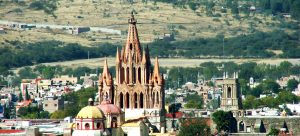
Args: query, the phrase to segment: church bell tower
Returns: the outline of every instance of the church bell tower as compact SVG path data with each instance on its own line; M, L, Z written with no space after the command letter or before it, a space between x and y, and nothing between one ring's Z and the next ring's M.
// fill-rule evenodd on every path
M104 96L108 96L108 99L114 104L120 108L125 112L125 118L134 118L143 117L147 116L150 122L163 132L165 127L165 108L164 110L165 105L164 96L165 98L164 89L164 80L163 76L160 72L158 59L156 56L154 63L154 67L155 68L151 69L151 64L149 51L148 46L144 47L142 51L141 47L136 26L137 22L132 12L131 18L128 21L128 30L127 39L125 44L120 51L117 48L116 57L116 77L114 83L111 77L110 73L107 68L107 64L105 61L105 66L103 70L102 76L99 77L99 93L100 95L99 100L102 101Z
M239 90L239 85L237 77L237 74L235 73L233 78L228 78L227 74L225 75L223 79L222 89L223 93L222 91L221 105L220 108L225 111L230 111L239 110L241 108L240 97L241 94Z

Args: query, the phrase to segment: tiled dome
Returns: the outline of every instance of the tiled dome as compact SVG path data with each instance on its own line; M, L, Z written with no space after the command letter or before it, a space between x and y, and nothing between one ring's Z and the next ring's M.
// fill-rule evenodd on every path
M102 112L101 113L100 109L95 106L87 106L83 108L82 108L78 114L77 114L76 118L90 118L99 119L104 118L104 116Z
M121 114L121 112L122 112L120 108L113 104L111 104L109 100L103 100L99 106L98 104L98 108L102 110L104 113L105 114Z

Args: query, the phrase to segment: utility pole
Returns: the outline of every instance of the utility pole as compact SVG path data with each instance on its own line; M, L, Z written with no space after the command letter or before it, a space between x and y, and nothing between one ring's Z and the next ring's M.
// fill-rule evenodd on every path
M223 36L223 41L222 46L223 50L222 48L222 60L223 58L222 64L223 72L225 72L225 68L224 61L225 57L224 50L224 38Z

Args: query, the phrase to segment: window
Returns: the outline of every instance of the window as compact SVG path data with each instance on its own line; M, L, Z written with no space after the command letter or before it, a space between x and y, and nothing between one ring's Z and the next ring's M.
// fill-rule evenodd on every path
M138 80L140 84L141 82L141 68L139 66L138 71L138 75L137 73L138 76Z
M113 116L111 124L111 128L117 128L117 119L118 118L114 117Z
M231 98L233 96L231 95L232 93L231 87L228 87L227 90L227 98Z
M90 127L89 123L86 123L85 125L85 129L90 129Z
M100 129L100 125L101 126L99 122L97 124L97 129Z
M55 107L57 107L57 104L54 104Z
M45 104L45 107L49 106L47 105L49 104Z
M239 131L244 131L244 122L242 120L239 124Z
M133 71L133 83L136 83L136 68L134 66Z
M130 96L128 92L126 94L126 108L130 108Z
M139 98L140 102L140 108L143 108L144 102L143 104L143 100L144 96L143 93L140 93L140 100Z
M122 67L120 71L120 76L119 74L120 78L120 83L123 83L124 81L125 73L126 73L123 67Z
M134 93L134 108L138 108L137 93Z
M157 92L156 95L156 101L158 105L159 103L159 92Z
M123 93L121 92L119 97L120 107L121 108L123 108Z
M126 83L129 83L129 68L127 66L126 71Z

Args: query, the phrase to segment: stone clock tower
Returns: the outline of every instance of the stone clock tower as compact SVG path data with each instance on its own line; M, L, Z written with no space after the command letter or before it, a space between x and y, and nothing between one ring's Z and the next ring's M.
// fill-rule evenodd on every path
M239 88L238 80L236 75L234 73L234 77L232 78L224 77L223 82L222 89L223 91L221 100L221 104L220 108L225 111L232 111L239 110L241 108L240 97L241 94Z

